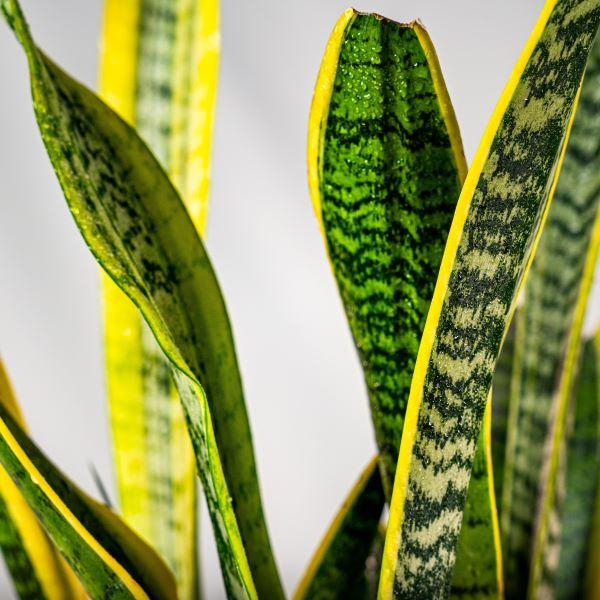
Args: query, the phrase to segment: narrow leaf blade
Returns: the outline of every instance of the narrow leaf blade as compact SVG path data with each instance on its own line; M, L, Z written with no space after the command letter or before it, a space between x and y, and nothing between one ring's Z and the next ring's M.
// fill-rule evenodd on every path
M548 2L495 110L461 192L426 323L413 376L394 487L379 592L381 598L417 596L436 598L448 596L472 465L496 359L514 309L517 292L529 265L548 207L580 81L600 17L599 2L559 0ZM553 51L558 47L571 48L568 56ZM548 86L546 77L551 77L554 85Z

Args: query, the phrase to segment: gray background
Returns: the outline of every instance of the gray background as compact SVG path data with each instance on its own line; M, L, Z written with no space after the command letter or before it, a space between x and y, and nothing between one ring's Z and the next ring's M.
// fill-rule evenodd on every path
M235 331L253 430L265 504L275 550L287 589L291 592L344 494L374 450L365 392L358 364L309 201L305 176L306 125L313 84L328 34L346 2L330 0L257 0L250 2L224 0L222 10L222 61L215 136L211 211L207 243L226 296ZM36 130L30 103L24 57L4 24L0 25L0 41L0 347L33 434L49 455L84 488L95 494L88 465L93 464L112 489L102 370L97 268L74 227ZM436 45L470 158L503 86L543 4L542 0L493 2L456 0L359 1L355 7L400 20L423 19ZM22 0L38 43L72 74L91 86L95 86L101 0ZM202 541L203 576L208 599L224 597L211 536L204 514ZM0 597L12 597L5 572L1 571Z

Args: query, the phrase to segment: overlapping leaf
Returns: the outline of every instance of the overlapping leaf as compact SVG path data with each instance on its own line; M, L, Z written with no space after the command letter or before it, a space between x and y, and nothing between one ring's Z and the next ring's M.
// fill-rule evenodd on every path
M212 117L214 109L218 60L218 0L178 0L172 3L161 0L105 0L100 75L100 96L123 118L136 127L168 172L179 191L199 233L203 233L207 209ZM177 578L180 596L191 599L197 595L197 506L194 456L177 393L171 381L169 364L136 308L108 276L103 276L106 369L110 420L120 507L126 521L155 546L172 568Z
M466 171L461 139L433 46L425 30L417 23L402 25L375 15L362 14L349 10L341 17L330 39L318 78L310 117L308 162L312 197L364 371L372 409L383 482L389 498L402 431L411 376L450 223ZM499 587L497 530L493 494L487 493L488 467L482 438L480 471L471 504L477 519L466 520L456 593L467 594L474 584L480 591L484 578L494 591Z
M492 117L461 192L419 350L412 381L390 513L380 586L380 597L446 597L450 590L458 539L472 467L495 363L515 306L516 297L538 239L560 163L573 108L589 52L600 18L600 2L577 0L548 1ZM558 52L557 48L568 48L569 52Z
M282 594L263 516L249 427L229 322L218 284L203 245L179 197L159 165L135 132L89 91L69 77L35 47L16 0L3 0L2 9L26 51L30 68L34 106L43 139L76 222L88 246L108 274L138 306L172 365L213 525L226 587L231 597L255 597L257 588L275 599Z

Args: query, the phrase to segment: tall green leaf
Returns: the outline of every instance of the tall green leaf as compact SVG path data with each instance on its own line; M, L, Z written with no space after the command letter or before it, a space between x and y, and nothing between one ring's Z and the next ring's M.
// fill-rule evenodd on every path
M378 447L384 488L390 499L412 370L448 231L466 168L458 127L432 44L420 24L402 25L375 15L347 11L340 19L330 39L317 82L310 116L308 163L313 202L364 371Z
M570 138L555 195L523 295L523 301L515 320L515 344L510 399L510 423L505 468L502 513L502 528L505 542L506 568L509 594L516 594L525 588L529 575L533 531L547 435L552 413L552 401L556 394L556 384L564 371L565 342L574 325L578 295L600 197L600 123L597 118L600 105L600 42L596 42L591 51Z
M124 119L136 127L167 171L180 192L196 227L201 235L206 221L211 140L218 62L218 0L105 0L100 73L100 96ZM108 276L103 276L106 371L112 441L120 509L126 521L155 546L173 569L182 598L195 598L198 592L197 519L196 481L194 456L177 393L171 380L169 364L137 309Z
M19 410L7 384L7 377L3 372L0 381L0 462L45 530L93 599L105 599L109 593L113 598L124 598L173 600L177 597L173 576L154 551L139 538L113 513L84 494L48 460L27 435L19 423ZM27 525L22 540L32 567L55 568L62 565L41 564L39 558L52 558L42 546L46 542L36 529L37 523L30 521ZM76 585L72 585L69 574L63 572L58 581L51 582L48 598L70 598L83 596ZM32 597L43 598L39 591L31 589ZM46 582L43 577L38 580L44 593ZM8 510L18 510L19 506L7 505ZM4 487L5 494L11 490Z
M600 20L600 2L585 0L552 0L548 1L489 123L461 193L447 243L414 370L396 474L380 583L380 598L415 597L443 598L449 594L459 534L472 467L495 363L514 310L517 293L525 275L543 224L563 151L574 104L590 48Z
M212 521L227 591L231 597L256 597L256 590L277 599L282 593L263 515L250 432L230 326L219 286L201 241L179 197L159 165L137 134L91 92L70 78L35 46L16 0L2 0L1 7L24 48L29 62L34 106L43 139L74 218L84 238L99 263L142 312L161 347L171 362Z

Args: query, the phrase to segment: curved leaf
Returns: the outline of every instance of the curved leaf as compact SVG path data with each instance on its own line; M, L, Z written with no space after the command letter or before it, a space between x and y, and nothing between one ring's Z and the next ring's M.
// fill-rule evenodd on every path
M5 390L0 396L0 462L56 546L65 558L92 598L103 599L109 592L114 598L159 599L176 599L175 584L172 575L156 554L110 511L87 496L54 467L27 435L17 421L16 402ZM24 537L31 536L27 541L30 545L40 538L33 527L29 527ZM43 553L44 547L35 547L36 552ZM67 577L59 585L69 584ZM74 594L78 595L77 586L73 586ZM68 596L66 586L61 592ZM61 597L55 589L56 597Z
M494 112L463 187L452 224L414 370L395 481L379 591L380 597L446 597L449 593L458 539L475 451L495 363L514 309L517 292L528 268L545 217L564 148L564 142L587 57L600 17L600 2L581 0L549 0ZM557 52L557 48L569 48L568 52Z
M0 545L16 591L21 599L72 600L84 597L83 589L50 540L45 533L32 509L28 505L17 487L4 469L0 466ZM0 359L0 404L7 408L16 422L24 429L24 422L8 377L3 364Z
M546 441L552 413L551 409L557 381L562 376L567 335L573 326L581 279L600 199L600 124L597 118L600 101L600 43L596 42L591 51L570 138L555 195L524 292L523 302L514 323L516 329L513 377L511 384L510 413L511 424L506 459L502 523L505 542L507 580L511 594L526 588L529 575L533 531Z
M256 597L255 581L273 599L282 594L263 515L250 432L230 326L219 286L201 241L181 201L162 169L134 131L88 90L70 78L36 48L15 0L3 0L2 5L29 58L34 106L43 139L74 218L84 238L99 263L141 311L165 353L171 361L213 526L227 592L233 597Z
M365 576L366 565L373 545L376 539L381 515L385 502L381 479L377 466L379 460L375 456L367 466L351 490L334 519L313 557L294 595L294 600L364 598L367 594L367 582Z
M218 0L105 0L100 76L100 96L124 119L134 125L164 166L179 190L199 233L203 232L207 213L212 119L214 109L218 63ZM195 598L198 592L197 521L196 482L194 456L180 402L171 380L169 364L137 309L108 276L103 276L103 287L107 388L117 484L122 515L136 530L155 546L174 571L182 598Z

